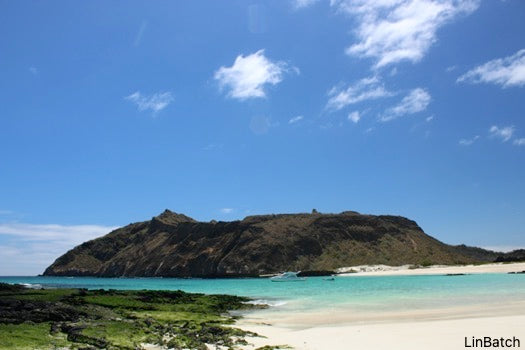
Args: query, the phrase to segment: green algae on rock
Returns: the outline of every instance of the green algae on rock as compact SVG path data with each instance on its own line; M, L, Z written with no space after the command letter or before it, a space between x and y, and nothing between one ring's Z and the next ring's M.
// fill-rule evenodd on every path
M3 349L54 349L58 348L81 349L138 349L145 343L162 345L177 349L206 349L206 344L220 345L228 349L234 349L239 345L246 344L244 337L255 334L232 327L236 319L227 311L247 309L257 307L247 303L247 298L225 295L210 295L187 293L180 291L130 291L67 289L27 289L22 286L4 284L0 284L0 334Z

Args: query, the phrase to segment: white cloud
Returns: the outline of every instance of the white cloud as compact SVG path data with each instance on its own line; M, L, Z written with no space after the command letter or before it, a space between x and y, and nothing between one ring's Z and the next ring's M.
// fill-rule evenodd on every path
M470 14L478 8L480 0L379 0L375 1L365 0L331 0L331 5L336 7L341 12L351 15L357 22L357 28L355 32L358 42L347 48L347 54L362 57L370 57L376 59L375 67L377 68L403 61L417 62L422 59L430 47L436 40L436 33L438 29L451 20L461 14Z
M292 0L293 6L297 9L305 8L311 6L319 1L320 0Z
M264 98L266 94L264 89L266 85L275 85L279 83L283 80L283 74L289 70L287 63L281 61L273 62L264 56L264 50L260 50L247 56L239 55L231 67L221 67L215 72L214 77L219 83L221 89L228 88L228 96L232 98L243 100L250 98ZM298 68L292 68L292 70L298 73Z
M384 122L399 118L405 115L417 113L425 110L431 101L431 97L427 91L421 88L416 88L411 91L408 95L403 98L399 104L395 106L388 109L385 114L379 119Z
M434 116L430 116L426 118L425 121L427 122L431 122L434 118Z
M353 122L354 123L358 123L361 118L359 111L354 111L348 114L348 120Z
M128 100L137 105L139 111L149 110L156 113L162 110L168 106L174 99L171 92L161 92L155 93L151 95L142 95L138 90L136 92L124 98Z
M493 83L504 87L521 86L525 85L525 48L512 55L504 58L495 59L474 68L458 78L457 82L478 83Z
M93 225L75 225L69 226L53 224L40 225L34 224L12 223L14 224L0 224L0 235L6 235L15 236L22 240L33 241L42 240L40 241L58 240L70 243L81 243L86 240L94 238L106 234L117 227L112 227Z
M0 236L2 236L2 244L0 247L0 275L35 275L40 273L58 257L74 247L84 242L104 235L117 228L115 227L93 225L74 225L70 226L60 225L41 225L17 223L11 224L0 224Z
M513 142L514 145L519 146L525 146L525 138L518 138L520 139L515 139Z
M235 210L232 208L224 208L220 209L220 212L224 214L229 214L233 212Z
M495 126L491 126L489 130L490 136L498 138L502 140L502 142L506 142L511 139L513 135L515 130L515 126L510 126L499 128L501 127Z
M478 140L480 136L478 135L477 135L472 138L468 139L463 139L459 140L459 144L463 146L469 146L471 145Z
M289 124L293 124L298 122L302 120L304 117L301 115L291 118L288 122Z
M372 99L375 99L390 96L393 94L386 90L378 77L373 76L366 78L360 80L356 83L345 88L333 87L328 93L329 98L326 108L333 110L339 110L349 105Z

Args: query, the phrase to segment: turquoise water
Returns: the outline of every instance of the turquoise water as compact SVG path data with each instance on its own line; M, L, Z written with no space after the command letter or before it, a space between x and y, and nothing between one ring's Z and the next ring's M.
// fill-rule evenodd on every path
M475 274L459 276L360 276L336 277L335 281L327 281L320 277L311 277L303 282L272 282L268 279L189 279L167 278L102 278L80 277L0 277L0 282L29 284L35 287L68 287L93 289L174 290L212 294L230 294L246 296L269 304L280 310L309 311L319 309L347 307L353 309L367 311L421 309L451 307L460 305L464 306L481 304L485 305L513 301L525 302L525 274Z

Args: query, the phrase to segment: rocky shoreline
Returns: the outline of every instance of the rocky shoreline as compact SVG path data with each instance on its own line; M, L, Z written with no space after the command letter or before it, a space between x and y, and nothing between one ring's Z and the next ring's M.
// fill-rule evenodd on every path
M228 311L261 308L266 306L247 303L249 299L241 297L225 295L210 295L187 293L180 291L133 291L66 289L29 289L19 285L12 285L0 283L0 334L3 349L81 349L86 350L103 349L147 349L147 344L154 345L158 348L190 349L207 349L209 345L231 349L247 344L244 337L257 335L234 327L236 317L231 315Z

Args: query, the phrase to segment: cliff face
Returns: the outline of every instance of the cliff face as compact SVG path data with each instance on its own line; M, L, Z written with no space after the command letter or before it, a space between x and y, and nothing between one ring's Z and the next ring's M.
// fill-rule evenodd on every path
M240 221L226 222L198 222L186 216L167 211L149 221L131 224L116 230L100 238L83 243L60 257L44 271L44 275L72 276L104 276L109 277L124 276L203 277L250 276L289 270L316 271L361 264L454 264L484 261L484 255L466 254L425 234L415 222L402 217L362 215L355 212L345 212L338 214L290 214L251 216Z

